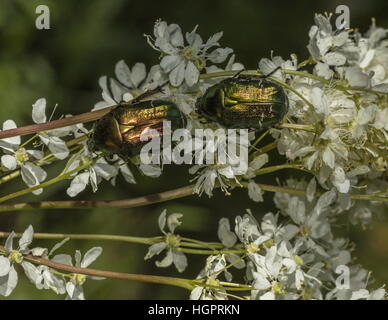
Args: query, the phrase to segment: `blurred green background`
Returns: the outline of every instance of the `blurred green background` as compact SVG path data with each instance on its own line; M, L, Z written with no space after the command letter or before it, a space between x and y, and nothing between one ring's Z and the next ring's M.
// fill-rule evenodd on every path
M379 25L388 27L388 1L383 1L231 1L220 0L204 1L150 1L98 0L92 1L0 0L0 120L14 119L19 127L31 123L31 105L37 98L46 97L51 108L58 102L57 115L69 113L76 114L90 110L96 101L101 100L97 81L100 75L113 75L114 64L122 58L131 66L136 62L143 62L150 66L157 63L157 53L148 46L142 34L152 34L154 21L158 18L177 23L186 31L191 31L196 24L200 24L199 33L205 38L221 30L225 32L220 44L234 48L238 60L249 68L256 68L260 57L270 57L271 51L286 58L293 52L302 60L307 57L308 31L313 22L314 13L333 12L338 4L347 4L351 9L350 25L366 32L373 16ZM157 217L165 207L170 212L184 212L183 224L178 230L179 234L206 241L216 241L216 229L220 218L224 216L232 218L250 208L257 216L271 210L272 194L265 194L266 202L259 204L252 202L245 191L236 190L227 198L217 190L213 198L193 196L165 203L132 209L81 211L73 210L31 211L0 214L0 231L22 231L31 223L37 232L80 233L98 233L140 236L159 236ZM189 268L181 275L174 268L160 269L155 267L154 260L145 262L143 258L147 250L147 246L114 242L69 241L60 251L72 254L76 248L84 252L93 246L102 246L105 252L91 267L124 272L179 276L193 279L204 265L205 256L189 256ZM379 221L370 232L346 225L342 232L358 245L354 254L363 266L374 271L373 275L379 283L388 282L387 264L388 260L388 221ZM128 185L120 178L116 187L103 183L96 194L86 190L75 199L123 199L167 190L186 185L190 178L185 167L169 166L160 179L152 179L136 174L137 185ZM186 299L189 292L171 287L115 280L87 281L85 289L87 299ZM23 277L10 299L62 299L49 291L38 291ZM64 191L69 182L63 182L47 188L41 196L26 196L15 201L31 201L68 199ZM51 15L51 30L37 30L35 26L35 7L40 4L49 5ZM25 187L19 181L0 186L2 195ZM276 176L268 175L259 179L263 183L274 183ZM35 245L50 247L56 242L36 240ZM62 163L49 169L52 177L63 167ZM295 173L286 171L277 176L284 180Z

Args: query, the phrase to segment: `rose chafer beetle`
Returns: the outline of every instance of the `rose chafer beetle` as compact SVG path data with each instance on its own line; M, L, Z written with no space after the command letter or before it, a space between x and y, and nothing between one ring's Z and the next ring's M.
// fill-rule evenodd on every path
M209 120L217 122L224 127L231 128L264 129L274 126L282 120L288 110L288 98L283 88L275 82L266 79L269 75L265 76L253 75L246 75L242 74L224 80L208 89L202 97L197 100L196 107L198 114Z
M146 129L155 129L156 136L163 136L163 121L167 120L171 122L171 130L184 127L185 120L180 111L174 103L162 100L150 100L146 101L131 103L122 103L100 119L94 125L93 132L88 144L91 150L98 150L103 152L108 155L117 154L124 158L132 157L139 154L141 149L148 141L140 141L141 133ZM152 139L153 135L147 135L148 139Z

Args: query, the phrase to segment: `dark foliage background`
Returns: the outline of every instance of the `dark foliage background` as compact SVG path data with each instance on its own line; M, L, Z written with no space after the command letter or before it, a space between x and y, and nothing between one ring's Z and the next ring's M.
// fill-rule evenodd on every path
M157 53L148 46L142 34L152 34L154 20L158 18L181 25L183 30L190 31L196 24L200 24L199 33L205 37L223 29L222 45L234 48L238 60L249 68L256 68L260 57L270 57L271 51L285 58L295 52L302 61L307 55L308 31L313 22L314 13L333 12L338 4L347 4L351 11L351 26L366 32L373 16L379 25L388 27L388 1L377 1L247 1L204 0L190 1L152 1L96 0L92 1L0 0L0 120L14 119L19 127L31 123L31 105L37 98L46 97L51 108L58 102L57 116L68 113L76 114L90 110L101 97L97 81L102 74L113 75L114 64L122 58L130 65L140 61L150 66L157 63ZM227 198L217 190L213 198L194 196L156 205L132 209L80 211L75 210L31 211L0 214L0 231L22 231L31 223L37 232L83 233L98 233L149 236L158 236L157 217L165 207L170 212L184 212L184 224L178 230L180 234L207 241L216 241L216 230L219 218L226 216L231 218L243 214L246 208L251 208L258 216L272 209L271 204L272 194L265 194L266 202L259 204L252 202L245 191L236 190ZM181 276L194 279L206 260L201 256L189 256L189 268L181 275L173 268L157 269L153 262L143 262L146 246L113 242L70 241L61 250L71 254L76 248L84 252L97 244L104 248L103 254L91 267L125 272ZM337 231L348 235L357 245L356 255L361 264L374 271L373 276L380 282L388 282L386 267L388 260L388 221L376 222L372 231L364 231L346 224ZM123 199L167 190L186 185L190 178L184 166L167 167L162 177L155 180L136 174L137 185L128 185L120 178L116 187L103 183L97 193L83 192L75 199ZM185 299L189 292L171 287L112 280L86 282L86 297L90 299ZM10 299L61 299L50 291L38 291L24 277ZM17 200L30 201L68 199L64 191L69 182L63 182L47 188L41 196L28 196ZM35 7L40 4L48 4L51 14L51 30L37 30L35 26ZM1 195L24 187L18 180L0 187ZM259 179L263 183L274 183L276 176L268 175ZM62 163L52 167L48 172L53 176L62 169ZM54 241L35 241L36 245L52 247ZM285 179L296 173L283 171L279 179Z

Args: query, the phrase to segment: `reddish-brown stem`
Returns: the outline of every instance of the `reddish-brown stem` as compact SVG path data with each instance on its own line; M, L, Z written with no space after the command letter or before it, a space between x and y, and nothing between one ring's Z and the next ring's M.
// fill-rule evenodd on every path
M43 123L25 126L8 130L0 131L0 139L2 139L17 136L21 136L25 135L39 132L73 125L81 123L85 123L95 121L99 119L110 111L117 106L112 106L106 108L77 115L69 117L51 121Z
M106 201L102 200L94 201L90 200L66 201L53 201L29 202L14 204L0 205L0 212L11 211L38 209L79 209L102 208L131 208L157 203L188 196L192 194L193 192L194 185L189 185L183 187L163 192L129 199L117 200L108 200Z

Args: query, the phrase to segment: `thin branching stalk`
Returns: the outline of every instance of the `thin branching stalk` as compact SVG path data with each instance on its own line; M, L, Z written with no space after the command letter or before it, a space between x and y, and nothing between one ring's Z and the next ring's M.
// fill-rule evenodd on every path
M0 212L11 211L46 209L80 209L103 208L131 208L163 202L192 195L194 187L194 185L189 185L183 187L159 193L134 198L119 200L111 200L107 201L101 200L95 201L91 200L69 201L52 201L32 202L28 202L13 204L0 205Z
M194 185L189 185L183 187L163 192L150 195L127 199L106 201L93 201L89 200L67 201L52 201L30 202L26 202L11 204L0 204L0 212L22 211L44 209L80 209L103 208L133 208L158 203L189 196L193 194ZM281 186L262 184L258 184L263 191L272 192L278 192L296 195L305 195L306 191L304 190ZM388 197L384 196L380 194L350 194L350 198L354 200L381 201L388 202Z
M353 87L351 86L343 86L339 84L332 81L327 80L323 78L309 73L304 71L288 70L283 70L283 73L293 75L309 78L315 80L339 90L340 90L350 95L351 93L348 91L356 91L370 93L377 95L388 95L388 93L386 92L378 91L370 89Z
M0 212L43 209L80 209L103 208L131 208L163 202L188 196L193 194L194 186L196 185L189 185L183 187L163 192L141 197L120 200L102 201L83 200L79 201L53 201L31 202L27 202L12 204L4 204L0 205ZM262 190L273 192L282 192L299 195L305 194L305 191L284 187L259 184Z
M140 237L116 235L104 234L72 234L50 233L34 233L34 239L57 240L69 239L74 240L84 240L107 241L116 241L130 243L150 245L161 242L166 241L166 236L148 237ZM179 247L175 248L175 250L190 254L200 254L211 255L213 254L244 253L245 251L241 245L237 245L230 248L225 248L223 244L219 242L204 242L193 239L180 237ZM0 232L0 238L5 238L9 236L11 232ZM20 238L23 233L14 233L15 238Z
M281 164L283 165L278 165L266 167L259 169L255 171L255 175L261 175L270 173L285 169L293 169L303 171L312 174L316 174L315 172L304 168L301 165L297 164Z
M36 257L30 254L26 255L23 255L23 259L37 265L44 265L54 269L63 271L68 272L74 274L81 274L100 277L117 279L134 281L159 284L170 285L180 287L185 289L192 290L193 288L192 280L180 278L160 276L147 275L141 274L137 274L123 273L110 271L100 270L89 268L82 268L63 264L39 257ZM0 246L0 252L6 253L5 247Z
M143 237L123 236L119 235L97 234L73 234L51 233L34 233L34 239L57 240L69 239L74 240L86 240L109 241L117 241L131 243L135 243L142 244L151 245L155 243L163 241L163 237ZM0 238L5 238L9 236L11 232L0 232ZM22 233L14 233L15 238L20 238L22 235Z

